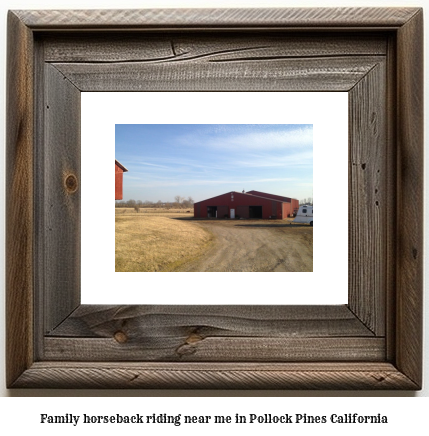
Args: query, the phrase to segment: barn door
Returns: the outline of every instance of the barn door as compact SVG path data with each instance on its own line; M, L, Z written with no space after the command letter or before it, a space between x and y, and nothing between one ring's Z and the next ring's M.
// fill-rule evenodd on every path
M228 217L228 206L218 206L217 209L217 218L223 219Z
M231 219L235 219L235 209L230 209L230 217Z

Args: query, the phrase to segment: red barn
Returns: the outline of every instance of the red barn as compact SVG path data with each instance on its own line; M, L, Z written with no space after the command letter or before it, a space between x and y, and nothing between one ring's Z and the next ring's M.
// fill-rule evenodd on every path
M122 200L123 196L123 173L129 171L124 166L115 159L115 200Z
M299 200L290 198L262 192L253 190L246 193L250 194L255 195L267 198L270 198L285 202L286 203L290 203L289 210L287 210L287 216L292 216L298 212L299 206Z
M194 218L251 218L274 219L283 219L292 215L292 200L297 201L293 199L266 194L272 196L270 197L248 193L232 191L209 199L194 203ZM279 197L280 199L273 197Z

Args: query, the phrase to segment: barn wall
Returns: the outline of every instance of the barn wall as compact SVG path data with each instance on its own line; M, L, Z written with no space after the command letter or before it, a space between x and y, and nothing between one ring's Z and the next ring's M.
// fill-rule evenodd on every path
M283 204L285 204L286 203L279 202L275 202L276 204L277 211L276 215L277 219L283 219L284 217L283 208Z
M224 211L229 214L231 209L235 209L235 214L244 217L248 216L248 206L262 206L262 219L269 219L271 216L276 215L278 219L282 219L283 214L282 209L282 203L278 201L274 201L266 198L262 198L237 192L224 194L207 200L200 201L194 204L194 217L199 218L207 218L207 206L218 206L218 216L221 219L224 215ZM221 210L222 215L219 214L219 210Z
M201 216L200 217L200 212L201 206L199 202L198 203L194 203L194 217L196 218L200 218Z
M123 170L115 164L115 200L122 200L123 198Z
M252 190L247 192L249 194L269 198L280 201L288 203L290 203L289 209L286 207L283 208L283 218L287 218L290 213L291 217L295 211L296 213L299 208L299 200L288 197L281 196Z
M293 216L293 204L291 203L283 203L283 214L284 218L291 217Z
M288 217L288 216L290 212L290 203L283 203L282 206L282 213L284 217Z
M293 199L292 198L291 205L291 214L296 213L298 211L299 207L299 200Z
M249 218L249 206L238 206L236 209L236 215L237 215L243 218Z
M217 217L219 218L223 218L226 216L224 215L229 215L229 210L228 206L227 206L221 205L223 206L218 206L217 213Z

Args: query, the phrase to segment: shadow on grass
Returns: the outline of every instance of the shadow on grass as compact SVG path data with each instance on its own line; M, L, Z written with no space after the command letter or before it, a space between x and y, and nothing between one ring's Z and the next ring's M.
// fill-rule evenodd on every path
M308 228L313 227L308 224L296 223L291 223L291 222L280 224L272 223L264 223L266 222L258 223L245 223L246 221L231 219L204 218L195 218L192 216L187 216L185 217L171 217L171 219L183 221L197 221L219 223L223 223L227 222L231 223L234 227L244 227L267 228L300 228L304 227Z
M308 224L295 224L290 223L286 224L235 224L235 226L240 227L247 227L266 228L292 228L303 227L310 228L312 227Z
M195 220L194 217L190 216L187 216L183 217L168 217L171 219L185 221L193 221Z

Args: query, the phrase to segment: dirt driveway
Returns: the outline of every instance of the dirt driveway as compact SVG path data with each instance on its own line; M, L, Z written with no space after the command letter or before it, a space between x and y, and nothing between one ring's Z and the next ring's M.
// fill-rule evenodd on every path
M295 224L285 221L259 220L202 220L195 223L212 233L215 237L215 241L212 247L199 259L181 266L179 271L206 272L267 272L271 271L280 272L313 272L313 228L307 225Z

